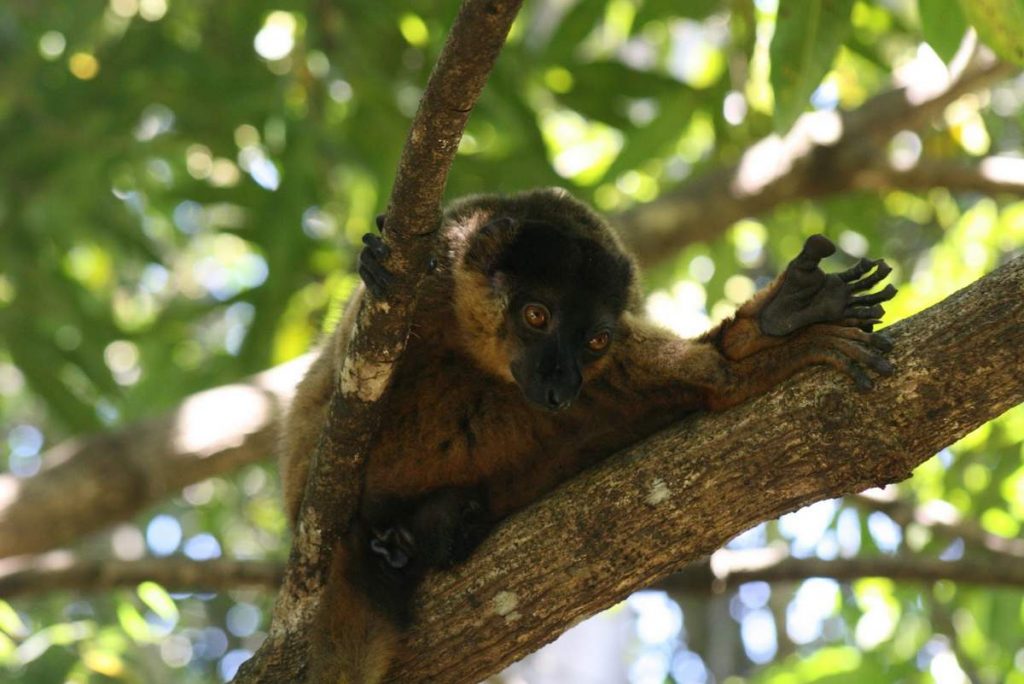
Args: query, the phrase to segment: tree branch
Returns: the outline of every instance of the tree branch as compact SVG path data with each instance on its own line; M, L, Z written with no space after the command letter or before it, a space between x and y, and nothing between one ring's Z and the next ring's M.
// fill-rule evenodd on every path
M943 88L923 93L920 88L902 87L878 94L856 109L845 112L821 111L803 115L785 136L771 136L749 147L737 164L715 170L692 179L655 200L622 213L617 222L625 242L643 264L652 264L694 242L713 240L735 222L746 217L759 215L795 199L819 197L858 189L899 187L924 174L863 174L870 169L884 169L887 144L896 131L921 129L964 93L982 89L1013 73L1014 68L999 62L977 65ZM955 183L971 177L947 173L942 176L949 187L959 189ZM1019 178L1016 186L999 187L1000 191L1020 192Z
M1009 194L1024 195L1024 159L994 156L982 159L978 164L959 161L923 159L912 168L899 170L887 165L867 168L854 174L851 185L855 189L880 191L889 189L924 190L935 187L942 187L955 191L972 191L990 195Z
M83 559L65 551L57 551L37 556L5 559L0 562L0 597L7 598L62 590L83 593L102 592L121 587L131 587L145 581L153 581L172 591L224 591L243 588L275 590L280 586L284 573L284 564L280 562L224 559L197 561L184 557L148 558L137 560L99 559Z
M1024 538L1009 538L990 533L973 520L964 519L954 506L945 501L935 500L916 505L910 502L898 499L886 499L873 494L863 493L849 499L862 508L884 513L899 525L918 524L951 538L961 538L966 542L994 553L1020 558L1024 558Z
M918 556L883 556L844 558L829 560L814 558L796 558L789 556L786 549L767 548L739 551L721 549L707 559L690 565L650 587L673 593L719 593L747 582L791 583L819 577L845 582L871 577L882 577L903 582L932 582L943 580L989 586L1024 587L1024 565L1011 559L1001 559L995 562L966 559L946 561Z
M718 593L747 582L797 582L814 577L824 577L846 582L867 577L884 577L899 581L930 582L945 580L990 586L1024 587L1024 565L1013 559L944 561L916 556L876 556L829 560L790 557L785 548L766 548L739 551L720 549L706 559L693 563L648 587L674 593ZM80 594L99 593L152 581L173 592L224 591L245 588L274 591L280 586L285 566L282 562L222 559L198 561L183 557L149 558L134 560L103 559L82 559L62 550L38 556L0 561L0 598L9 599L58 591L68 591Z
M234 470L270 454L274 448L276 422L293 395L294 388L312 359L307 355L236 383L193 394L172 412L140 422L117 431L67 440L46 451L42 459L48 468L33 478L20 479L10 475L0 475L0 558L41 552L71 542L87 533L117 521L130 518L140 510L197 481Z
M558 491L500 527L465 566L429 578L420 597L418 623L391 681L474 682L547 643L574 622L604 608L720 547L726 540L753 525L809 503L904 479L917 464L978 426L1024 400L1024 376L1019 355L1024 342L1024 256L933 307L893 327L895 376L880 381L873 393L859 394L832 372L804 373L767 395L722 414L705 415L652 437L565 484ZM466 644L474 644L473 658L465 658Z
M394 281L386 302L363 299L332 398L328 418L313 457L283 583L276 602L268 636L252 658L241 666L234 682L302 681L307 673L310 630L326 583L333 545L325 540L337 539L350 521L361 494L362 470L367 448L380 423L378 401L384 393L407 342L417 283L425 272L433 241L420 238L436 231L440 218L443 189L468 117L499 54L522 0L464 0L421 100L402 153L386 217L386 238L392 252L387 264Z

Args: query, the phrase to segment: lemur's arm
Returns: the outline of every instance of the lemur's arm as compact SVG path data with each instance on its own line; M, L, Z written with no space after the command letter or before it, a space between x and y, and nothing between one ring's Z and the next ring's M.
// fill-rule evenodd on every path
M765 392L802 369L812 365L830 365L852 378L860 390L873 386L866 369L889 376L894 368L881 354L892 346L886 335L869 332L883 314L881 303L892 298L897 290L891 285L874 294L862 294L883 280L891 270L883 261L862 260L846 272L827 274L820 269L819 261L835 252L835 246L820 234L808 239L802 251L776 280L739 308L735 316L695 340L683 340L628 313L623 320L624 329L617 356L617 371L636 393L656 402L688 409L722 410Z

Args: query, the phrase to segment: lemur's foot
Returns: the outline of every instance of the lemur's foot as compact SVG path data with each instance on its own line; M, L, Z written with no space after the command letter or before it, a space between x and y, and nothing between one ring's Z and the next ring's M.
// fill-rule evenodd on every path
M390 249L380 236L369 234L363 235L362 241L365 246L359 255L358 272L364 283L375 299L382 299L387 296L393 279L391 273L381 264L390 254Z
M876 293L858 295L879 283L891 272L891 268L882 260L863 259L850 269L839 273L824 273L818 263L835 252L835 246L821 234L808 238L800 254L788 265L776 294L760 313L759 324L765 335L784 336L814 323L829 323L858 328L869 333L885 313L881 303L890 300L896 293L896 288L890 284Z
M378 558L379 562L394 570L403 570L409 567L413 559L415 542L413 534L402 525L396 525L382 530L373 529L369 545L371 553Z

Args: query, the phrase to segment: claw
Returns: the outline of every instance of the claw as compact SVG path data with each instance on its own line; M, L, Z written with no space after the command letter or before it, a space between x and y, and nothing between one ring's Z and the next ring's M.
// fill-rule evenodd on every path
M369 545L372 552L383 560L390 567L394 569L402 569L408 566L411 559L411 555L408 549L403 548L403 544L412 546L412 534L400 527L396 528L392 527L381 533L376 532Z
M852 361L848 364L847 372L854 381L858 389L862 391L870 391L873 387L873 382L861 367L856 363Z
M891 351L893 347L893 343L890 337L883 333L876 333L871 336L870 345L883 352Z
M895 369L891 362L883 357L874 355L868 358L870 359L869 363L872 369L879 374L885 376L889 376L893 374Z

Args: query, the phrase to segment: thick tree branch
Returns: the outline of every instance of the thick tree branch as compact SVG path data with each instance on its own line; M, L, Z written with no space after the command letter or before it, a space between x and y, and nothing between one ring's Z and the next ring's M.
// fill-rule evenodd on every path
M743 529L809 503L901 480L918 464L974 428L1024 400L1024 371L1020 352L1024 344L1024 256L928 310L894 326L896 376L880 381L872 393L860 394L831 372L805 373L763 397L725 413L703 416L652 437L580 476L500 528L464 567L429 578L421 598L419 621L391 681L473 682L538 648L578 620L710 553ZM466 644L473 644L473 658L465 658Z
M337 538L350 521L361 494L362 469L367 447L380 424L378 401L384 393L407 340L417 284L424 273L433 247L429 237L440 221L442 192L465 125L523 0L464 0L426 88L406 140L387 212L385 236L392 251L387 265L395 280L386 302L362 300L330 406L328 424L324 427L313 459L282 588L278 595L269 634L254 656L241 667L234 681L243 682L302 681L307 673L310 629L324 590L333 544L323 542Z
M241 383L213 389L186 399L179 410L111 433L74 439L56 446L43 455L47 469L28 481L0 474L0 557L44 551L67 544L85 534L130 517L191 483L267 457L271 453L276 419L312 358L304 357ZM892 132L921 126L962 94L985 87L1008 74L1008 67L999 65L969 72L934 97L913 96L905 87L877 95L859 108L842 116L862 137L846 133L847 149L864 146L869 160L850 166L843 154L819 154L815 165L810 165L806 126L787 135L786 140L804 140L799 164L757 146L747 152L741 164L695 178L661 198L617 217L624 237L644 263L654 263L693 241L714 239L738 218L760 214L786 202L813 194L809 184L819 175L848 185L834 189L923 189L932 183L952 189L1021 194L1021 175L1006 176L1011 167L1001 158L972 167L951 162L924 161L908 171L895 171L877 158ZM789 163L790 171L747 194L734 192L731 184L741 166L753 167L763 162L770 169ZM248 410L222 414L241 400Z

